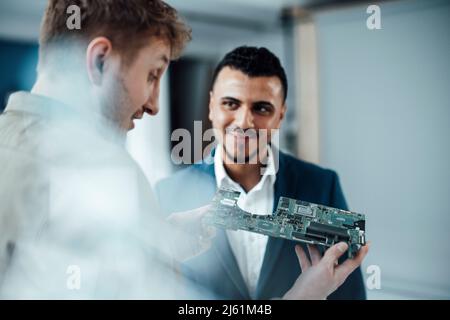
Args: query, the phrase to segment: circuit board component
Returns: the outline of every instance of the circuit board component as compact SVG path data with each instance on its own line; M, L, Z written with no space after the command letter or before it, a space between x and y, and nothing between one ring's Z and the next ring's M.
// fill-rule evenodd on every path
M205 224L225 229L236 230L244 230L284 239L329 247L344 240L348 245L348 257L352 258L365 243L365 215L357 213L284 197L280 197L276 210L273 214L257 215L249 213L238 207L239 191L220 188L213 199L212 208L202 219Z

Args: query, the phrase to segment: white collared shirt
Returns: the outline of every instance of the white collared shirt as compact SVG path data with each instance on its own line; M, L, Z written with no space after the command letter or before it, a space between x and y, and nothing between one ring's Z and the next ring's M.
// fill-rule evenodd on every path
M142 171L126 151L120 141L106 137L98 129L91 121L61 102L39 95L23 92L12 94L4 113L0 117L0 299L168 299L179 298L179 280L168 266L175 259L165 235L172 235L176 228L161 222L153 192ZM75 291L68 287L76 272L81 272L81 286Z
M242 187L228 176L223 164L222 146L218 144L214 157L214 166L216 181L218 188L231 188L241 192L240 198L238 200L238 206L242 209L253 214L259 214L264 215L272 213L274 201L274 186L276 178L273 154L271 148L268 148L269 152L267 167L258 184L247 193ZM241 230L227 230L226 234L233 253L237 261L239 269L248 288L251 297L254 298L268 240L268 236L263 235Z

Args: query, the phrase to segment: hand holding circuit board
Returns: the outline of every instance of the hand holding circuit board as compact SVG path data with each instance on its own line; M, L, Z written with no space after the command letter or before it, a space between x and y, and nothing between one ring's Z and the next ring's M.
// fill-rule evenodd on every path
M339 242L346 242L348 246L348 258L354 257L361 247L365 245L365 216L361 214L284 197L280 197L277 208L274 214L264 215L253 215L239 208L237 204L240 192L226 189L219 189L215 196L210 211L202 218L205 224L225 229L238 230L244 230L284 239L330 247Z

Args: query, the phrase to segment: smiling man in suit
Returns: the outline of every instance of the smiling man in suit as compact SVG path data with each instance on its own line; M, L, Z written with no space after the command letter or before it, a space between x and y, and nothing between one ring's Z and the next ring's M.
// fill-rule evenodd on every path
M343 209L348 209L336 172L295 158L284 153L272 146L272 133L279 129L286 112L287 81L284 69L275 55L265 48L239 47L228 53L216 68L210 93L209 118L212 122L218 144L208 158L160 182L156 188L161 207L168 213L196 208L210 202L218 187L231 188L242 192L237 204L243 209L253 214L266 214L274 212L280 196L293 198ZM265 299L282 296L292 285L307 266L299 266L297 255L303 252L297 248L295 242L244 231L218 230L211 250L185 262L184 270L194 281L215 293L218 297L228 299ZM347 273L345 282L338 284L339 288L327 297L330 299L365 299L366 295L361 272L358 268ZM321 259L316 247L308 247L313 266Z

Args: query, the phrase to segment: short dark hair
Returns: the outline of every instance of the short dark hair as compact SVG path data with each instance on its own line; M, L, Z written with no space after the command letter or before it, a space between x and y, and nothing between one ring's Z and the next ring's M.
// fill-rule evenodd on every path
M274 76L278 77L281 82L283 89L283 101L285 101L287 96L288 86L287 79L285 71L280 62L279 58L265 47L239 46L241 47L236 48L225 55L216 68L213 75L212 88L214 85L218 75L223 68L228 67L242 72L249 77L269 77Z

